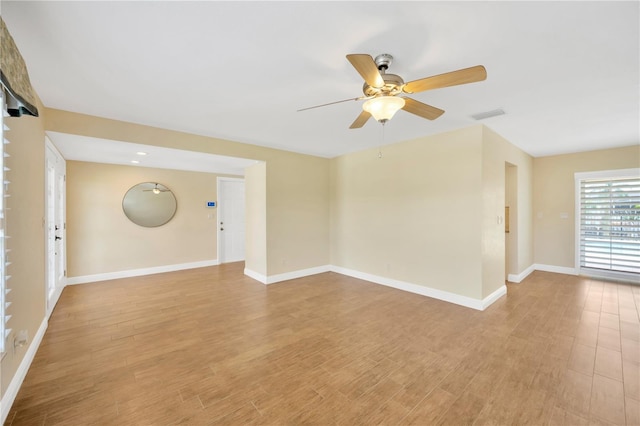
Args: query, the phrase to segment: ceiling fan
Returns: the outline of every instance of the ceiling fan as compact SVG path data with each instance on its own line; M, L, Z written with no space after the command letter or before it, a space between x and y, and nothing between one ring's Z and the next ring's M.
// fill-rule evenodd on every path
M361 128L368 120L372 116L378 121L384 124L400 109L430 120L434 120L443 114L444 110L426 104L400 94L410 94L435 89L481 81L486 79L486 69L481 65L424 78L406 83L400 76L386 72L393 59L392 54L379 54L374 60L369 54L347 54L346 58L364 79L363 96L315 106L297 110L301 111L349 101L367 100L363 105L363 110L351 125L350 129Z
M162 192L171 192L170 189L164 187L162 188L157 187L160 185L157 183L155 183L155 186L151 189L144 189L143 192L148 192L150 191L157 195L158 194L159 194Z

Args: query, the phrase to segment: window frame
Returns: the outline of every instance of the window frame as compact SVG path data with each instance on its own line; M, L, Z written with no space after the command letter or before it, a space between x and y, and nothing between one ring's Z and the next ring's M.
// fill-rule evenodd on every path
M610 270L585 267L581 266L581 245L582 241L581 230L582 221L581 210L582 206L581 195L581 182L587 180L613 180L625 178L636 178L640 179L640 168L622 169L606 170L587 172L577 172L574 174L575 186L575 269L578 275L617 280L637 283L640 278L640 274L631 272L614 271Z

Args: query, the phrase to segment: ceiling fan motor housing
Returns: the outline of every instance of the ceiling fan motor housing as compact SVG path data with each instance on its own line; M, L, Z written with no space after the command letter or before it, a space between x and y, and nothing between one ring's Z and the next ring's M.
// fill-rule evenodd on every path
M363 94L368 97L385 96L395 96L402 92L402 88L404 84L404 80L400 76L393 74L387 74L386 71L393 60L393 56L389 54L384 53L377 56L374 61L385 83L382 87L375 87L371 86L365 82L363 86Z
M367 97L376 96L394 96L402 92L402 88L404 84L404 80L400 76L393 74L381 74L385 84L382 87L378 88L371 86L364 82L363 88L363 92Z

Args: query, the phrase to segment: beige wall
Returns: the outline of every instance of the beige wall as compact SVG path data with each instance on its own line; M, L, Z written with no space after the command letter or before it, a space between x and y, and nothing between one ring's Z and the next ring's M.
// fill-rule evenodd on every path
M532 265L532 231L530 225L532 164L532 158L486 127L479 125L460 130L387 146L382 149L383 157L378 159L378 149L345 155L332 160L332 191L331 208L332 246L331 261L333 265L378 276L420 285L476 299L483 299L504 285L505 261L506 254L504 224L498 222L498 217L504 217L505 195L505 163L515 164L517 173L518 206L514 232L519 237L513 256L518 273Z
M534 201L533 205L535 237L535 263L549 266L575 268L575 186L574 173L581 172L634 168L640 167L640 145L626 147L554 156L542 157L534 159ZM565 213L568 218L561 218Z
M483 297L489 296L499 285L504 284L504 277L506 252L504 228L504 223L497 224L497 216L504 217L504 207L506 203L506 175L505 168L507 164L515 167L515 179L516 192L514 213L511 221L510 238L516 244L511 249L509 257L514 269L508 272L517 275L533 265L533 230L531 222L533 191L533 158L487 127L483 125L483 193L484 205L483 246L484 259Z
M262 269L261 265L251 263L261 258L267 258L267 276L327 265L329 260L329 172L327 159L212 138L63 111L47 109L45 128L51 131L188 150L260 160L267 162L266 177L266 234L267 238L266 251L259 255L254 252L246 265L250 269Z
M6 220L6 232L11 238L7 240L6 247L12 251L6 257L11 263L7 272L12 276L8 283L12 290L8 298L12 303L7 312L12 316L9 325L13 330L13 334L8 337L7 353L1 363L3 396L29 346L13 349L13 340L16 332L20 330L28 330L29 345L45 317L45 281L44 178L44 122L42 115L46 113L41 105L37 105L42 117L38 118L26 116L19 118L6 118L5 122L11 129L5 136L12 142L4 147L10 155L5 164L11 169L6 176L12 182L9 187L10 197L6 199L8 209Z
M480 242L482 257L482 289L481 298L485 297L505 284L504 274L506 258L506 251L504 227L504 208L506 204L505 181L505 160L502 154L506 144L501 141L483 137L482 152L482 204L480 212L482 213L482 233Z
M206 200L216 200L216 174L84 162L67 161L67 258L68 276L72 277L202 261L217 260L216 245L216 210L206 207ZM171 221L161 227L147 228L136 225L125 216L122 209L122 197L131 187L142 182L158 182L171 189L177 200L177 211Z
M383 158L378 158L377 148L342 156L332 160L332 241L331 264L344 268L441 290L477 299L481 296L480 278L482 266L480 246L482 216L478 208L481 204L482 146L480 125L461 130L382 147Z
M267 213L266 196L266 163L260 162L245 169L245 211L246 229L245 254L246 264L252 265L252 271L258 274L267 276L267 259L265 255L267 245L266 222Z

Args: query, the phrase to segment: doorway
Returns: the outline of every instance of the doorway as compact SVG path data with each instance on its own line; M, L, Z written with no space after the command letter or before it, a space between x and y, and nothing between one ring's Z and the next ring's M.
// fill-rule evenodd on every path
M509 277L517 273L518 269L518 235L517 231L518 219L518 207L517 174L517 166L506 162L505 165L505 280L510 281Z
M50 315L65 285L66 265L66 164L64 159L49 139L45 136L45 173L46 195L45 199L47 248L46 259L46 300L47 314Z
M245 184L244 179L236 178L228 178L218 177L217 182L218 206L217 242L218 258L219 263L227 263L245 260Z

